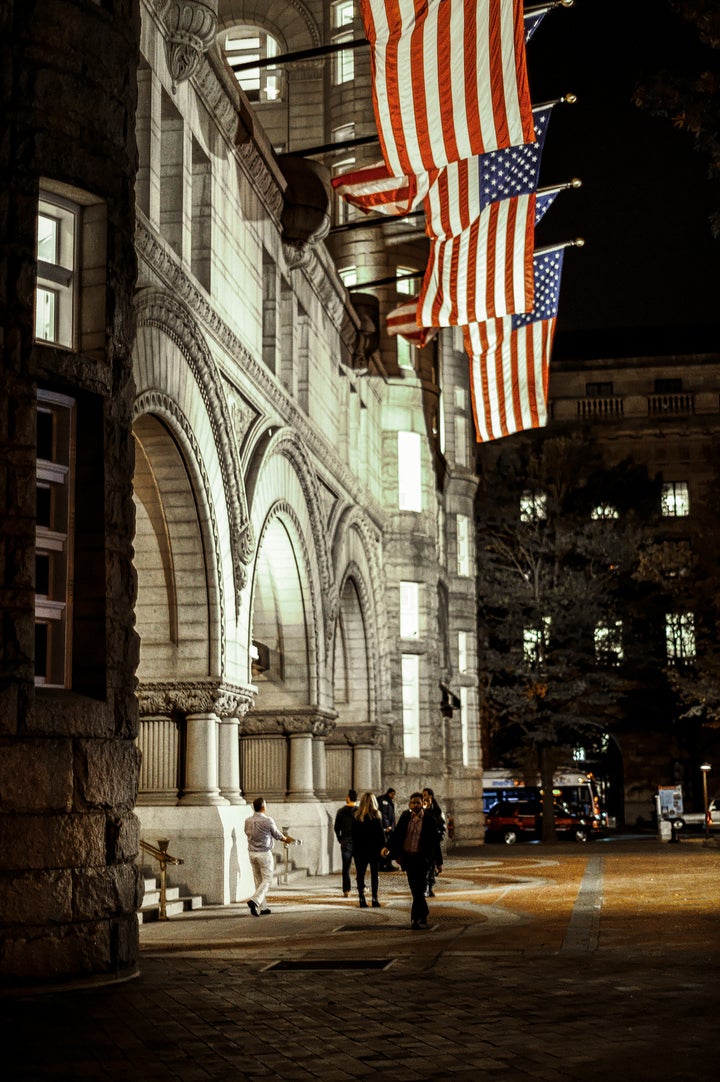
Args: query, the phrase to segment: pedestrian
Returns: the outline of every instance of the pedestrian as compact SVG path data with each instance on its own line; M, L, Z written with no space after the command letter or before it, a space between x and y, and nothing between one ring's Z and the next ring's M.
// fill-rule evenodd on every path
M386 842L390 834L396 823L396 817L394 800L395 798L395 788L388 788L386 792L378 799L378 803L381 815L383 828ZM386 858L381 858L380 865L380 871L393 871L397 870L390 859Z
M441 874L443 862L437 821L432 814L424 811L422 792L413 792L409 799L409 808L403 812L389 838L385 853L397 861L407 876L408 884L412 895L411 922L412 930L427 929L428 906L425 897L428 869L432 863L437 874Z
M437 821L440 834L440 843L442 844L447 832L447 825L445 817L441 807L435 797L434 792L430 787L425 787L422 791L424 809L434 815ZM431 865L428 870L428 878L426 886L426 897L434 897L434 886L436 880L434 866Z
M341 848L342 874L342 889L344 897L349 897L351 886L350 870L353 856L352 841L352 824L357 802L357 794L354 789L350 789L346 797L345 804L337 810L334 822L334 831Z
M295 839L283 833L277 826L273 818L266 814L266 805L263 797L256 797L253 802L254 813L245 820L244 828L248 841L249 856L254 879L255 889L254 893L246 902L253 916L257 917L271 913L270 908L264 906L275 868L273 849L274 840L282 841L285 845L293 843Z
M373 792L365 792L361 798L359 805L354 814L352 825L352 849L356 873L356 880L360 907L367 907L365 896L365 874L369 865L371 883L372 907L380 907L378 896L379 870L380 854L385 845L385 836L377 800Z

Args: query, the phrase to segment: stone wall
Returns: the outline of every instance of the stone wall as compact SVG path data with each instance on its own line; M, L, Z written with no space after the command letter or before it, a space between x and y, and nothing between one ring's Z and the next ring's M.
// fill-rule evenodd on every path
M131 304L137 266L133 247L136 153L133 134L139 33L138 3L121 0L109 6L46 0L27 5L18 1L0 9L0 57L4 74L2 108L8 126L0 148L0 173L9 179L0 192L0 219L8 245L0 264L3 328L0 398L3 404L0 434L2 532L0 595L3 617L0 655L0 982L27 985L80 979L104 981L132 976L137 970L137 822L133 814L138 775L137 708L133 692L138 643L133 629L134 573L131 562L133 525L130 351L134 330ZM77 484L75 509L72 657L64 687L34 687L36 477L35 407L38 388L73 399L77 413ZM104 261L105 346L88 354L34 342L35 246L40 178L101 208L106 227L98 238ZM78 288L102 293L102 284L78 279ZM86 341L81 304L77 341Z

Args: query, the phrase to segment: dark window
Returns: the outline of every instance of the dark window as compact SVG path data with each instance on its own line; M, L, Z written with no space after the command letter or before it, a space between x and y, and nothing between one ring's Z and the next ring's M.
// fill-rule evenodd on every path
M612 380L602 382L592 382L586 383L586 397L612 397L614 393Z
M682 392L682 378L657 378L654 382L654 394L673 394Z

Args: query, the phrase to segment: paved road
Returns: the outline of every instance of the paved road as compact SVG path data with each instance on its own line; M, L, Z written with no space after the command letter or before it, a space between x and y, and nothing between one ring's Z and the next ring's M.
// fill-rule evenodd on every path
M353 899L342 899L339 876L314 878L273 892L270 916L254 919L244 905L221 910L213 907L141 928L141 976L117 987L0 1000L4 1077L8 1082L56 1079L120 1082L249 1082L372 1079L412 1082L550 1080L560 1082L715 1082L720 1071L720 849L687 839L677 846L652 840L574 845L487 846L473 851L452 850L431 905L430 931L410 931L408 892L401 874L381 875L381 909L360 910Z

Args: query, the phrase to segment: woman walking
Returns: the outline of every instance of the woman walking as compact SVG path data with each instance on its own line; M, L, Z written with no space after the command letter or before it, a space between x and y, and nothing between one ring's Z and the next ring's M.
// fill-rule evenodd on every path
M370 869L372 900L372 907L379 907L378 892L380 853L386 842L377 800L373 792L366 792L362 796L352 822L352 841L358 894L360 907L367 907L365 896L365 876L368 865Z

